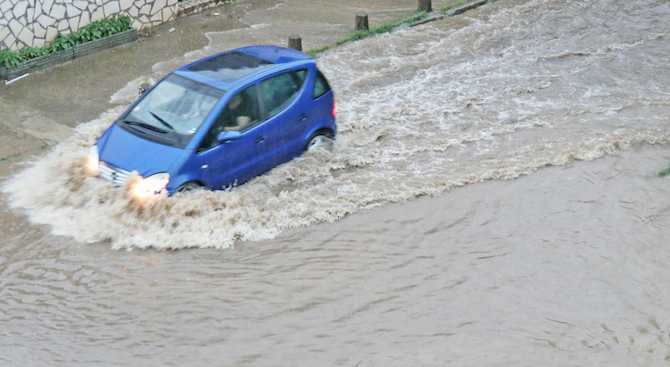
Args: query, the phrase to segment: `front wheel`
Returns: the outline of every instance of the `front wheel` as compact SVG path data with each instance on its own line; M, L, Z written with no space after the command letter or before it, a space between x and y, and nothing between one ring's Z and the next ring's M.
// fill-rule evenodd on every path
M310 152L320 149L324 149L332 153L334 146L334 139L324 132L316 132L311 138L306 146L306 150Z
M203 188L203 186L198 183L194 182L187 182L178 187L175 191L178 193L182 193L190 191L197 190Z

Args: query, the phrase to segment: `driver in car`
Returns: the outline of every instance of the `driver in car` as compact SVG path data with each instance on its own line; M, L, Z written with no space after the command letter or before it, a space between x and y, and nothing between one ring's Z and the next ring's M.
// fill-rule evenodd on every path
M250 108L249 104L245 103L242 93L241 93L234 96L229 103L224 112L222 117L224 130L236 130L238 131L244 128L251 120L248 112L244 110Z

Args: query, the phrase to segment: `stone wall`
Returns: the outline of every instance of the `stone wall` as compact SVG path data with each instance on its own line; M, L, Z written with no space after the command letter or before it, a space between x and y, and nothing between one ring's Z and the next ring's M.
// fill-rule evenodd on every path
M54 39L59 32L65 34L76 31L90 22L119 15L128 15L132 20L132 26L137 29L158 25L176 18L177 12L177 0L0 0L0 49L8 48L18 50L26 46L41 47Z

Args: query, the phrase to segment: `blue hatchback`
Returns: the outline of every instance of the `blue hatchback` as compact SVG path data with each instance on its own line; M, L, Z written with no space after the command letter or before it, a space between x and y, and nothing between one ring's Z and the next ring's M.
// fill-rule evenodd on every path
M137 171L142 178L133 188L134 196L145 197L166 191L168 194L203 187L215 190L242 183L264 173L312 148L330 148L336 133L334 95L324 75L318 70L314 59L299 51L273 46L251 46L220 53L175 70L141 95L98 140L89 153L87 168L89 172L120 186L131 171Z

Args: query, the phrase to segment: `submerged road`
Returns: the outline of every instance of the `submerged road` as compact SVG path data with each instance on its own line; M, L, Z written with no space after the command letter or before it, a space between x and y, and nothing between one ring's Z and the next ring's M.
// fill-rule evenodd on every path
M319 63L337 91L340 131L336 153L303 156L231 192L197 193L158 202L140 213L119 191L106 190L103 183L80 174L80 157L133 97L140 82L154 79L183 63L243 43L262 43L264 29L278 13L284 27L299 20L296 9L319 13L298 1L249 12L244 19L253 27L209 35L209 47L154 66L153 73L133 80L111 97L119 105L93 121L78 125L73 136L33 163L11 169L21 174L2 182L0 244L0 365L110 365L351 366L664 365L670 357L669 266L670 184L654 175L670 161L670 136L670 2L659 0L592 0L588 1L502 0L457 17L339 47L319 57ZM177 251L155 251L163 248L189 248Z

